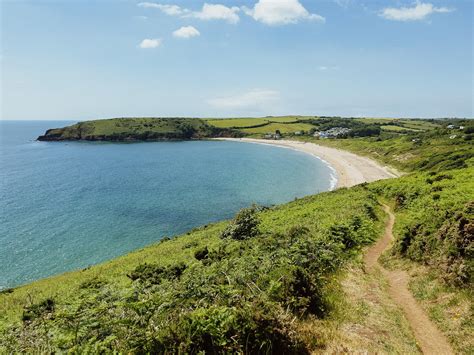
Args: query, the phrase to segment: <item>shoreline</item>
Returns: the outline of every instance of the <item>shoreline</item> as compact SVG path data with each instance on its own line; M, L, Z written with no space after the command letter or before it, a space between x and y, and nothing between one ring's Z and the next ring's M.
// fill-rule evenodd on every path
M246 138L217 138L217 140L221 140L248 143L273 145L292 149L309 154L321 160L328 165L335 172L337 181L334 188L351 187L366 182L371 182L379 180L400 177L401 173L390 167L384 166L373 160L347 151L320 145L315 143L286 140L281 140Z

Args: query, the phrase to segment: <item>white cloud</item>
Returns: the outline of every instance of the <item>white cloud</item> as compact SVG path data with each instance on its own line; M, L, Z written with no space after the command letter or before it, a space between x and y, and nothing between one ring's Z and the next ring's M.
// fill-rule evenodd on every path
M338 70L339 70L339 67L337 66L320 66L317 68L321 71Z
M173 36L178 38L182 38L186 39L198 36L200 36L200 33L195 27L191 26L185 26L178 29L173 32Z
M223 109L255 109L261 108L267 104L271 103L279 99L279 92L277 91L265 89L254 89L245 93L232 96L214 98L207 101L212 106L216 108Z
M380 16L384 18L389 20L400 21L415 21L422 20L434 13L447 13L455 10L449 8L443 7L436 7L430 3L426 3L416 2L413 7L390 8L386 8L381 11Z
M142 2L137 5L144 8L156 8L160 10L164 13L171 16L177 16L182 15L190 10L184 9L183 9L177 5L162 4L147 2Z
M238 23L240 19L238 13L241 10L237 7L230 7L220 4L212 4L204 3L200 11L195 11L175 5L154 3L150 2L142 2L137 5L144 8L155 8L170 16L177 16L185 18L197 18L203 20L223 20L229 23L234 24Z
M156 48L160 46L162 42L162 39L144 39L139 45L139 47L143 49L147 49Z
M268 25L278 25L293 24L303 20L325 22L325 18L320 15L309 13L298 0L259 0L252 9L245 7L243 7L244 12L258 21Z
M240 19L237 13L241 10L237 7L228 7L224 5L218 4L211 4L205 3L200 11L191 13L184 17L193 17L198 18L204 20L224 20L232 24L238 23Z

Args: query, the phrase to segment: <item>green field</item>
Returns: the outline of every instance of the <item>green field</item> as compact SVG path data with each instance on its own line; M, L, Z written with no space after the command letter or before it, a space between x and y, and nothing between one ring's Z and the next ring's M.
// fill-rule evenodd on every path
M411 131L415 132L420 130L418 130L409 128L406 128L404 125L403 127L394 125L380 125L381 129L387 131L400 132L407 131Z
M301 120L307 119L309 117L301 116L276 116L274 117L267 117L267 118L270 122L285 123L292 123L297 122Z
M282 133L293 133L299 131L308 131L312 128L314 128L314 126L310 124L302 123L292 123L288 124L276 123L271 123L261 127L242 129L242 132L249 134L258 134L275 133L277 129Z
M207 123L213 126L221 128L233 128L248 127L260 125L270 122L266 119L262 118L234 118L232 119L212 119L206 120Z
M427 131L442 127L439 124L433 123L426 120L403 120L401 122L404 127L419 130L423 130Z
M384 125L388 124L392 122L396 122L400 121L398 119L388 118L357 118L356 121L369 124L379 124Z

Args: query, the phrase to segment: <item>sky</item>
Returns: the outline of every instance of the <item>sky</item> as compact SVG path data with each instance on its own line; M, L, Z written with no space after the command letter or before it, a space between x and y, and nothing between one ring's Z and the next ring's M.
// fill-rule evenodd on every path
M108 0L28 1L0 0L1 120L79 120L100 118L157 116L166 117L234 117L280 115L326 115L358 117L473 117L473 12L474 0L248 0L244 1L222 0L166 0L156 1Z

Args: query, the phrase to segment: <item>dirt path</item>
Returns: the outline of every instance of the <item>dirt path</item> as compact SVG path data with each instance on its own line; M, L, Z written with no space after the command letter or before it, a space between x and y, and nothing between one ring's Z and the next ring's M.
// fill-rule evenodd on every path
M419 346L424 354L438 354L446 355L454 353L446 338L431 321L423 310L416 301L408 288L409 276L405 271L390 271L385 269L378 263L378 259L382 253L388 246L393 238L392 233L395 217L388 206L384 205L383 207L389 218L386 224L384 236L373 246L368 251L364 257L364 264L366 272L371 272L374 267L379 267L389 283L389 293L392 298L402 310L412 329L417 340Z

